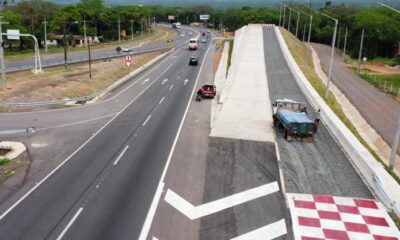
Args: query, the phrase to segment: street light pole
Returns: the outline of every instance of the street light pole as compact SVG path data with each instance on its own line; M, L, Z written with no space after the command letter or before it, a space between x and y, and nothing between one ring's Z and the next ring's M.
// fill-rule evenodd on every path
M91 61L91 51L90 44L91 46L90 42L87 46L88 46L88 57L89 69L89 73L90 79L92 78L92 74Z
M341 28L339 27L338 33L337 48L338 49L340 49L340 40L341 32Z
M284 5L283 10L283 16L282 25L284 29L285 27L285 19L286 9L286 5Z
M282 12L283 3L281 0L280 11L279 22L279 26L281 26L281 22Z
M360 46L358 61L357 66L357 75L361 74L360 73L361 58L362 56L363 43L364 35L364 29L363 27L362 32Z
M141 19L141 37L143 37L143 19Z
M324 16L329 18L335 22L335 26L332 40L331 51L331 57L330 62L329 73L328 78L327 85L325 93L325 100L328 96L329 92L329 87L332 76L333 61L334 59L335 43L337 30L338 24L338 19L336 19L325 14L320 12L320 14Z
M348 27L346 27L345 36L344 44L344 48L342 58L344 60L346 54L346 50L347 40Z
M296 29L296 33L295 34L297 38L298 30L300 16L300 14L297 10L297 20Z
M308 44L310 43L310 39L311 35L312 27L313 16L310 14L308 14L304 12L299 10L299 12L310 17L309 29L308 36Z
M291 10L292 10L289 6L289 13L288 26L288 31L290 32L291 18Z
M5 62L3 45L2 32L2 25L4 24L8 24L8 22L3 22L1 19L4 16L0 16L0 59L1 69L3 82L3 86L4 92L6 92L8 88L7 87L7 82L5 68Z
M44 23L43 21L44 25L44 40L45 48L45 52L48 52L47 39L47 24L46 17L44 17Z
M85 19L83 20L84 26L84 42L85 46L87 46L87 42L86 27L86 20Z

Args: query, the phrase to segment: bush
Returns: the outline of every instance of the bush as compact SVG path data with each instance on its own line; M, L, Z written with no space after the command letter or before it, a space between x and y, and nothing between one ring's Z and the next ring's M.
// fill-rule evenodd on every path
M11 160L7 158L3 158L1 159L0 160L0 166L5 165L11 162Z

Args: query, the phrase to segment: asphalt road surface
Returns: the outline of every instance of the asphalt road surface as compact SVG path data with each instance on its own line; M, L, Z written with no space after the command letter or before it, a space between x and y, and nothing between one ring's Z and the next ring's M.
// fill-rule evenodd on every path
M7 124L4 128L10 129L28 124L33 120L39 131L48 131L50 125L56 129L62 119L67 123L73 124L83 119L88 120L102 117L102 123L107 122L97 132L94 126L85 134L91 136L85 143L73 144L78 149L67 161L50 176L38 184L36 188L18 202L14 196L1 205L0 232L9 239L55 239L59 237L66 239L137 239L140 232L163 168L194 85L200 67L188 66L188 60L194 53L184 48L176 51L158 65L140 76L113 97L95 105L78 108L22 114L4 114ZM202 47L196 54L202 59L205 52ZM68 134L68 129L63 129L64 133ZM84 125L80 128L84 131Z
M144 45L143 46L135 47L130 53L122 52L118 53L115 49L92 49L91 54L91 59L94 60L117 57L122 56L129 54L133 54L143 52L148 52L170 47L165 41L161 43ZM34 58L16 61L6 61L5 64L6 68L6 72L11 72L30 69L35 69L35 63ZM54 55L42 58L41 61L42 67L48 67L53 66L64 65L65 62L63 54ZM170 39L174 40L174 45L179 46L187 42L190 36L188 33L193 31L181 28L182 29L177 29L178 35L171 38ZM67 62L68 64L88 61L88 52L76 52L74 53L68 53L67 58ZM186 35L183 37L179 36L182 34Z
M289 142L284 139L283 134L283 130L276 130L277 140L282 161L285 183L287 192L292 193L324 194L329 195L368 198L372 198L371 194L349 161L339 145L330 134L322 121L319 127L317 134L313 143L296 141ZM268 79L271 102L277 99L289 98L298 101L307 103L308 107L308 113L311 117L315 117L315 112L297 84L287 65L279 46L278 41L273 28L264 27L264 40L266 64L266 68Z
M336 52L332 73L332 80L335 84L345 95L353 105L354 105L364 118L378 133L389 145L392 145L394 134L396 130L400 109L400 103L389 96L383 93L376 88L359 77L343 63L340 55ZM321 61L321 65L324 71L327 72L329 67L331 51L331 47L321 44L311 43Z

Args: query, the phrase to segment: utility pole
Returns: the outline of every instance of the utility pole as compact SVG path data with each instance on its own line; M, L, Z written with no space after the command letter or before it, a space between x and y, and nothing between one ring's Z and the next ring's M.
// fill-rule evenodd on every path
M44 23L43 21L44 25L44 40L45 48L45 52L48 52L47 39L47 24L46 17L44 17Z
M313 16L311 14L310 17L310 22L309 29L308 40L308 44L310 44L310 39L311 35L312 27ZM310 4L311 6L311 1Z
M361 63L362 51L363 45L364 33L364 29L363 27L362 32L360 46L358 61L357 68L357 75L361 74L360 73L360 67Z
M141 37L143 37L143 19L141 19Z
M344 44L344 48L342 58L344 60L346 53L346 49L347 39L348 27L346 27L345 36Z
M340 41L341 31L341 27L339 27L338 33L337 48L338 49L340 49Z
M289 8L289 14L288 27L288 31L290 32L291 18L291 8Z
M298 30L300 15L300 14L297 10L297 19L296 30L296 34L295 34L297 38Z
M3 18L3 16L0 16L0 60L2 76L3 82L3 88L5 93L7 90L7 82L5 68L5 62L3 46L2 31L2 25L4 24L8 24L8 22L3 22L1 18Z
M134 36L133 29L133 21L135 20L129 20L131 23L131 38L133 41L133 34Z
M118 42L121 42L121 36L120 25L120 21L121 23L119 16L118 18Z
M84 42L85 46L87 46L87 42L86 27L86 20L85 19L83 20L84 26Z
M92 74L91 61L91 52L90 43L86 46L88 46L88 57L89 69L89 73L90 79L92 78Z
M285 19L286 9L286 5L284 5L283 8L283 14L282 27L285 28Z

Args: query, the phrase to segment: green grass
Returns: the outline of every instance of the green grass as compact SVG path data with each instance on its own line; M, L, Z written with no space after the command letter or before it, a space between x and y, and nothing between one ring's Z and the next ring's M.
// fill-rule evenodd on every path
M231 58L233 49L234 41L235 40L230 40L229 42L228 57L227 67L226 72L226 76L228 73L228 71L230 67L231 63Z
M393 66L400 65L400 55L397 55L393 58L376 58L372 60L373 62L386 64L390 66Z
M11 162L11 160L7 158L1 158L0 161L0 166L6 165L7 164Z
M305 45L291 34L284 29L280 28L283 36L287 44L289 49L295 60L311 84L322 98L324 98L326 86L325 85L315 72L314 67L311 60L309 61L309 65L307 65L306 59L312 59L311 54L311 50L307 49ZM343 111L340 105L337 101L333 94L331 92L325 100L326 103L356 137L368 150L372 154L375 159L381 163L389 174L400 184L400 179L394 172L389 169L383 161L377 154L366 142L360 135L355 127L352 123L346 116ZM307 54L307 58L305 58L303 54Z
M359 76L365 80L369 83L377 88L381 91L387 94L397 97L399 97L400 93L400 74L377 74L364 71L365 72L361 72Z

